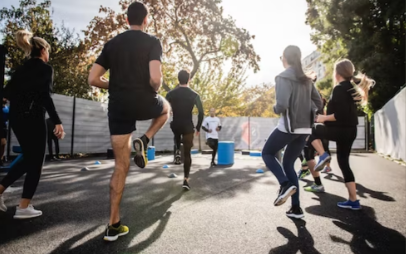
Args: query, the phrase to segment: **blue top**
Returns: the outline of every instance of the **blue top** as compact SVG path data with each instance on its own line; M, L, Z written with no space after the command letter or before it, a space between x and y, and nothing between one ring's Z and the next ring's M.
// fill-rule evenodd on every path
M9 119L9 108L8 106L4 106L3 109L3 119L4 123L7 123Z

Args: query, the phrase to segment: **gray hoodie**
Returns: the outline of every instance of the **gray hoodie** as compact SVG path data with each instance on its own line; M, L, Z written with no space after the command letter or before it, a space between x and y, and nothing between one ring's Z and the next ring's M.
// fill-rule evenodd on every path
M287 69L275 78L276 83L275 87L276 93L276 103L274 106L274 112L281 115L278 127L280 131L288 133L311 134L311 129L314 123L314 118L316 110L322 108L322 101L320 96L313 83L309 84L303 84L296 77L294 69L292 67Z

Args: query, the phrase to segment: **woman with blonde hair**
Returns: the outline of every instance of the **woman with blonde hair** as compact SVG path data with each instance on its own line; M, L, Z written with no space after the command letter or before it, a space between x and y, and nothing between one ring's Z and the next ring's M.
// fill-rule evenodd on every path
M41 216L42 212L35 209L30 203L36 191L40 177L44 161L46 145L46 139L47 131L45 119L45 113L46 111L55 124L54 133L58 138L62 138L64 131L59 117L56 111L51 95L51 89L53 81L53 71L52 67L48 65L50 45L44 39L37 37L33 37L33 34L25 30L21 30L16 33L16 41L18 46L25 52L25 56L30 58L24 64L15 71L5 89L5 96L10 102L10 125L13 130L22 150L23 158L21 162L14 166L2 180L0 183L0 210L5 212L7 208L4 203L3 192L12 184L26 173L21 201L15 212L14 219L26 219Z
M325 152L320 139L325 139L335 141L337 150L337 160L343 174L345 182L349 195L349 199L344 202L339 202L337 205L341 208L356 210L361 209L359 200L357 200L355 179L349 164L349 158L352 146L357 135L357 127L358 123L357 110L357 104L365 105L368 100L368 94L369 90L376 82L361 73L354 77L355 68L352 62L348 59L344 59L335 63L334 72L335 85L333 89L332 94L327 106L327 115L318 115L316 122L325 124L316 125L310 138L315 149L320 154L320 159L315 167L315 171L321 171L331 158L329 154Z

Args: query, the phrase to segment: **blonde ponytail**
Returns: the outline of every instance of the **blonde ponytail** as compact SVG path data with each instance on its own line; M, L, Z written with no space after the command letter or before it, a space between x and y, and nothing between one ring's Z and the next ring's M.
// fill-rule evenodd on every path
M370 88L374 86L376 82L368 77L364 74L360 73L354 77L355 68L353 64L349 59L343 59L335 63L334 69L334 73L337 74L346 80L351 82L355 91L353 94L353 97L356 102L362 105L366 105L368 102L368 96ZM338 82L335 80L336 84Z
M44 49L51 50L50 46L47 41L39 37L33 37L32 33L26 30L20 30L16 32L15 36L16 42L19 48L21 48L24 52L26 57L39 57L41 54L41 50Z
M24 52L26 57L30 56L33 46L31 42L33 37L33 34L30 32L26 30L19 30L15 35L16 42L19 48L21 48Z
M353 78L352 77L351 82L355 90L354 96L354 100L358 102L360 104L364 106L368 103L368 99L369 91L375 84L375 80L371 79L364 74L360 73Z

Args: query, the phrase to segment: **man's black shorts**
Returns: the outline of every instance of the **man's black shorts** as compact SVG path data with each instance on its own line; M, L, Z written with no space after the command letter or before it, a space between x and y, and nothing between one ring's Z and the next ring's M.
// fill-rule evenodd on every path
M132 117L128 116L124 116L121 114L116 114L116 112L109 112L109 125L110 135L123 135L133 133L136 129L136 121L141 121L153 119L158 118L162 114L164 107L164 100L165 100L162 96L158 95L157 97L153 97L148 101L145 100L145 103L141 103L142 105L137 107L135 113ZM138 98L135 99L138 100Z

